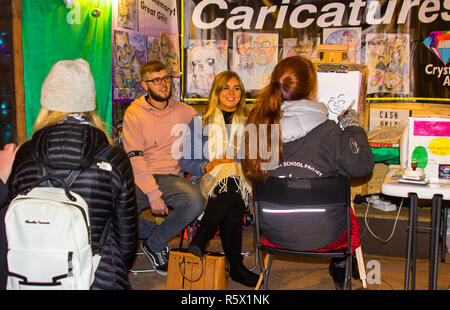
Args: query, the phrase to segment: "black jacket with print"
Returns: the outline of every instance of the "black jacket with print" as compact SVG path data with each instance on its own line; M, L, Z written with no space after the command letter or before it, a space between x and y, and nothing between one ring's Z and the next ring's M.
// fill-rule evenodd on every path
M128 264L135 250L135 246L137 230L137 213L135 203L134 181L130 162L125 153L122 149L109 145L105 133L89 125L68 123L62 123L47 127L36 132L30 141L25 142L19 149L16 155L11 174L9 192L10 199L29 187L43 175L42 170L37 158L41 159L46 168L48 174L62 178L67 177L71 170L84 169L71 186L71 190L81 195L86 201L89 207L90 221L94 248L98 248L101 235L109 218L112 220L102 252L102 258L96 273L91 289L131 289L128 278Z
M272 171L271 175L278 177L301 178L332 177L337 175L348 176L354 178L359 178L369 175L372 171L374 166L373 155L369 145L367 136L363 128L356 126L349 127L342 130L333 120L328 120L313 129L304 136L291 142L283 143L282 162L280 159L280 164Z

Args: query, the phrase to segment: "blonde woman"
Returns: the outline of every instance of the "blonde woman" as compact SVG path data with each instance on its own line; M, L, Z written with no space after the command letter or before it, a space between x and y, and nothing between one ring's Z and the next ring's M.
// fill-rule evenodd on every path
M230 265L230 275L232 280L251 287L257 284L258 276L247 269L244 265L241 253L242 241L242 222L244 211L248 205L251 193L251 186L244 173L240 162L243 146L243 136L247 113L245 102L245 90L239 77L234 71L224 71L217 75L214 80L209 95L209 102L206 112L200 116L194 117L190 124L190 133L187 137L183 146L184 153L180 163L184 171L191 174L193 182L198 184L207 201L205 213L189 247L190 251L198 256L202 256L210 239L219 231L225 255ZM202 150L202 154L195 153L198 149ZM202 130L194 130L200 126Z
M106 242L102 249L102 256L91 289L131 289L127 274L128 270L127 266L134 252L136 239L137 215L135 203L135 192L130 161L122 149L112 146L109 138L103 130L104 126L96 112L95 91L94 81L88 63L84 59L62 60L53 65L43 84L41 92L41 110L36 121L31 139L23 144L17 151L9 181L9 191L10 199L31 186L45 174L64 179L74 170L82 170L69 189L83 196L89 207L91 234L94 251L99 250L101 234L105 230ZM109 229L105 229L110 221Z

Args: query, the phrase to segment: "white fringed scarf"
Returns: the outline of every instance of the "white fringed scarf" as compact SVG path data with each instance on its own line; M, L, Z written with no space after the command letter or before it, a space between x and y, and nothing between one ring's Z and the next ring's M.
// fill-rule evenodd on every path
M234 115L231 124L230 132L227 131L227 127L224 120L222 111L217 107L212 116L212 120L208 125L208 152L210 161L217 158L236 158L240 151L243 151L243 144L245 120ZM211 171L203 176L199 185L202 192L206 199L209 197L215 197L214 190L219 186L219 193L227 192L227 178L232 178L235 182L246 206L249 205L251 198L251 184L245 175L241 165L238 161L231 163L226 163L218 165Z

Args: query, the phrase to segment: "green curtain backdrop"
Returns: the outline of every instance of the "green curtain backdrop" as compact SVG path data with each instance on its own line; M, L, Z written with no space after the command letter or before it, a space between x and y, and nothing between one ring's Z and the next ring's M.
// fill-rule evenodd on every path
M40 102L41 86L52 65L59 60L82 58L89 62L96 86L97 112L107 125L109 133L111 133L112 113L112 99L111 88L112 79L111 68L112 64L111 47L111 1L93 0L75 0L72 8L66 8L62 0L49 0L41 1L21 0L22 16L25 104L27 138L31 135L33 125L41 107ZM94 8L99 8L101 13L99 17L93 17L92 12Z

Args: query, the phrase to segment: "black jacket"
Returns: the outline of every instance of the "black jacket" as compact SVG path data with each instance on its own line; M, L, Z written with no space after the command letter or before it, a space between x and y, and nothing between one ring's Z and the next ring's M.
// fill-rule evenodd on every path
M62 123L44 128L35 133L32 138L21 146L16 155L10 178L9 197L11 199L31 185L43 175L38 159L42 160L48 174L63 178L67 177L71 170L84 169L69 189L79 194L85 199L89 207L93 246L98 248L100 237L109 218L113 219L107 234L106 243L103 249L101 262L96 272L95 281L90 289L131 289L128 278L128 263L134 253L137 231L137 214L135 202L134 181L130 162L125 153L122 149L109 145L105 133L89 125Z
M277 168L273 170L271 175L279 177L302 178L332 177L338 175L348 176L354 178L359 178L369 175L372 171L374 166L373 155L368 142L367 136L363 128L356 126L352 126L342 130L333 120L328 120L313 129L304 136L298 139L283 144L282 160Z

